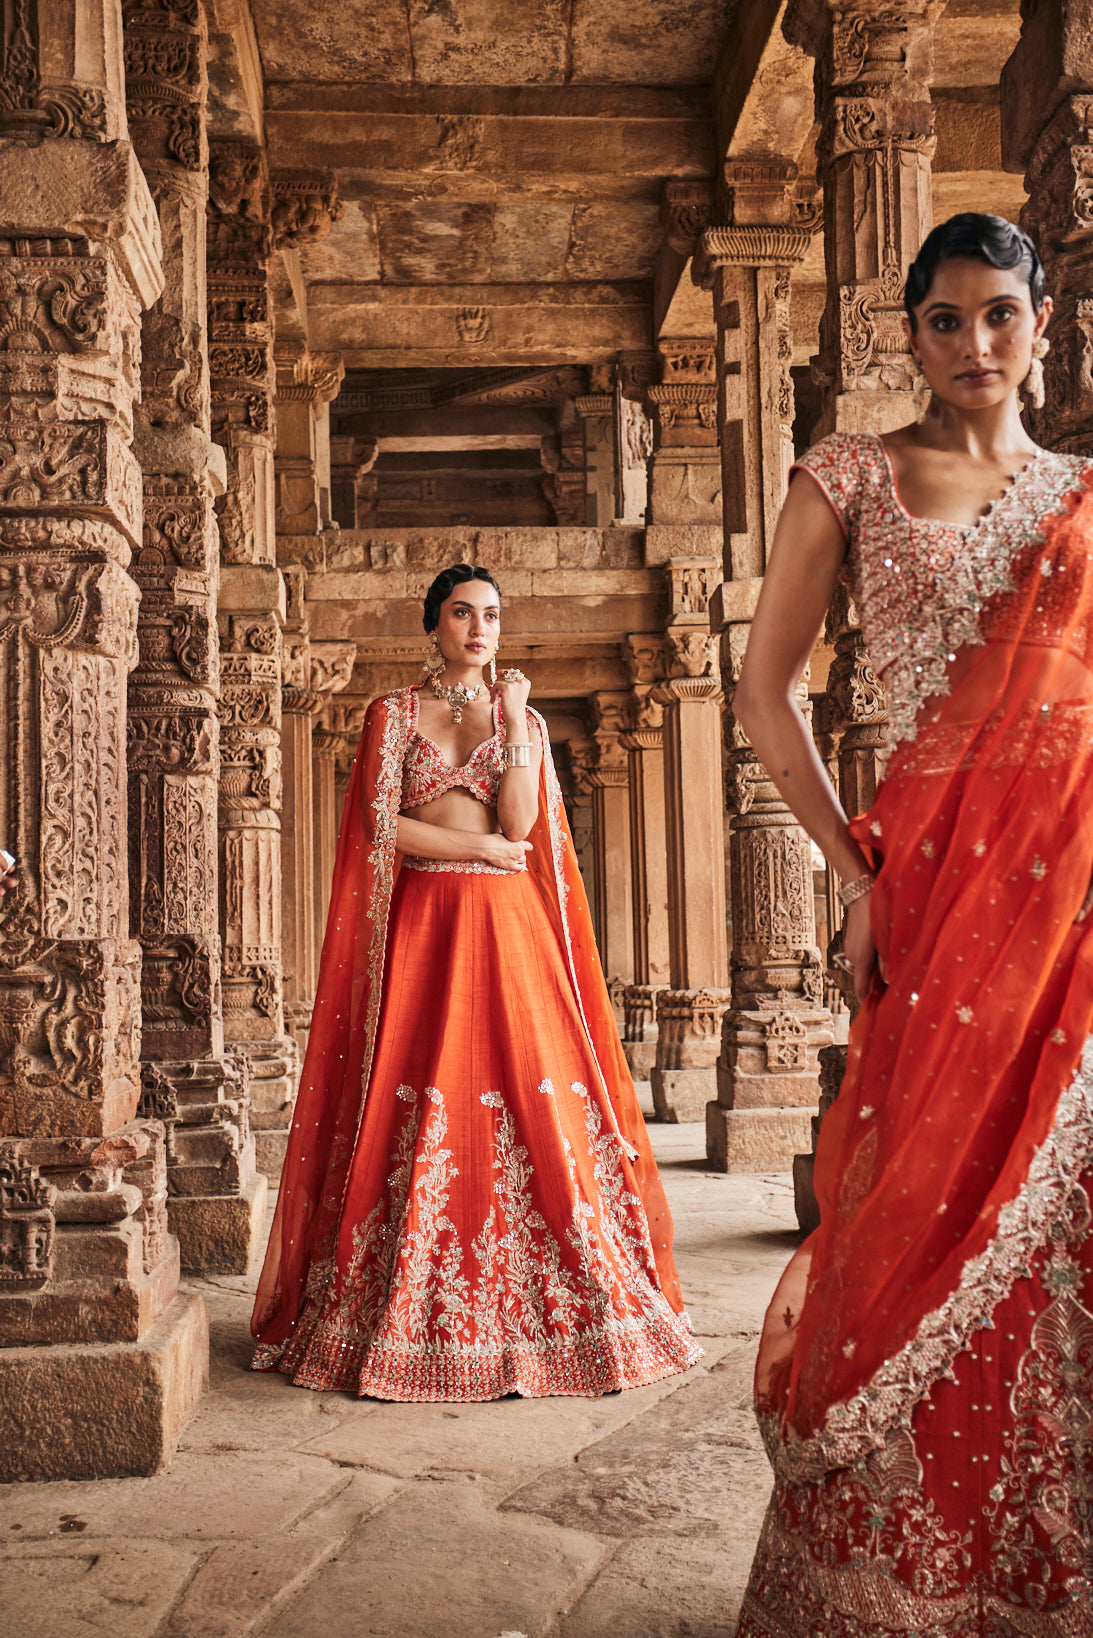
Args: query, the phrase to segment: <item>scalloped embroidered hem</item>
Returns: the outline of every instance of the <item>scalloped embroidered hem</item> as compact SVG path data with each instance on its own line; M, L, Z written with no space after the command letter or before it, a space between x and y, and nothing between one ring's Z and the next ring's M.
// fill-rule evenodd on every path
M652 1383L687 1370L704 1356L694 1339L685 1316L639 1322L629 1334L617 1328L551 1344L514 1343L497 1350L471 1348L445 1351L434 1347L407 1348L375 1343L350 1349L345 1343L308 1347L306 1359L295 1366L286 1356L286 1348L264 1345L255 1350L251 1370L281 1370L295 1385L318 1391L340 1391L397 1402L486 1401L514 1393L523 1397L569 1396L592 1397Z
M955 1598L914 1597L896 1584L890 1596L887 1577L847 1572L848 1582L860 1583L859 1597L874 1605L870 1616L854 1614L803 1591L800 1582L781 1565L771 1565L771 1598L758 1599L749 1591L745 1596L735 1638L895 1638L896 1633L911 1638L1011 1638L1015 1634L1027 1634L1031 1638L1093 1638L1093 1607L1077 1601L1053 1610L1032 1610L1014 1605L987 1591L981 1599L975 1587Z

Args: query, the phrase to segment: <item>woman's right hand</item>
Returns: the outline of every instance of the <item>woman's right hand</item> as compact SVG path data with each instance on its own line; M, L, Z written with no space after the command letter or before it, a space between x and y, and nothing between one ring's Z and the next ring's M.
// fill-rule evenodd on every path
M859 1001L864 1001L869 989L874 969L878 962L878 957L871 924L870 909L872 894L867 893L852 902L846 910L843 937L843 952L853 967L855 993Z
M527 854L532 850L532 844L527 841L509 841L501 832L482 835L480 857L483 862L514 872L526 869Z

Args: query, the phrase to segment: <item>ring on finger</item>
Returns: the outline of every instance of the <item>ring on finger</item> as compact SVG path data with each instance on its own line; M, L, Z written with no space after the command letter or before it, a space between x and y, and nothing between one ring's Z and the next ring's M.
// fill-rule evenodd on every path
M502 674L502 680L508 682L515 683L519 683L527 681L525 674L517 668L508 668Z
M830 957L830 965L840 971L850 974L854 973L854 964L850 957L842 952L838 952Z

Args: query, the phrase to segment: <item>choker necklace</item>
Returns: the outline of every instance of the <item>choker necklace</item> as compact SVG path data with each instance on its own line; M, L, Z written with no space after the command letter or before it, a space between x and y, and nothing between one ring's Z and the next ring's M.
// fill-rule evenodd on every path
M489 690L484 683L470 688L461 683L447 686L440 683L438 673L430 678L432 692L437 699L447 701L451 707L453 719L457 725L461 723L463 710L466 705L487 694Z

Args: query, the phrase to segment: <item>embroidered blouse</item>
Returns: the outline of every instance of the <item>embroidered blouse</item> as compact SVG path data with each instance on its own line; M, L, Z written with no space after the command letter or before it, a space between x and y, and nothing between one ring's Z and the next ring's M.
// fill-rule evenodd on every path
M807 451L791 470L805 469L827 498L847 537L847 558L843 576L854 599L870 659L885 688L889 706L891 744L916 738L915 715L925 699L948 692L947 667L963 644L981 642L980 617L990 596L1013 589L1011 567L1018 550L1041 540L1044 518L1060 510L1067 494L1078 487L1089 465L1087 458L1040 451L974 525L909 515L899 498L891 459L881 438L874 434L847 433L828 436Z
M412 725L403 765L401 806L404 811L427 803L456 788L466 789L473 796L487 806L496 808L503 769L502 759L503 725L498 721L493 736L477 746L465 765L454 767L448 763L435 743L417 731L418 703L414 692Z

